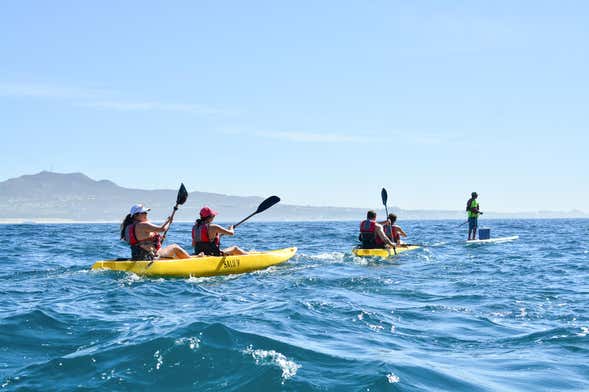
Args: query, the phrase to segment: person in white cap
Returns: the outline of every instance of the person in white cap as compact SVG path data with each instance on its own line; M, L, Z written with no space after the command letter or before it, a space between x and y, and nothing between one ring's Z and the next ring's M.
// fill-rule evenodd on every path
M153 224L147 219L147 213L151 210L145 207L141 204L136 204L131 207L130 212L125 218L121 226L121 238L130 244L132 256L132 260L152 260L160 257L185 259L191 256L177 244L174 244L161 248L161 237L159 233L166 231L171 222L171 217L167 218L163 225L159 226Z
M212 224L217 212L205 205L200 211L200 218L196 220L192 230L192 243L196 255L202 253L206 255L218 256L225 255L241 255L249 253L236 246L229 247L222 250L220 248L220 235L234 235L234 229L232 225L226 229L216 224Z

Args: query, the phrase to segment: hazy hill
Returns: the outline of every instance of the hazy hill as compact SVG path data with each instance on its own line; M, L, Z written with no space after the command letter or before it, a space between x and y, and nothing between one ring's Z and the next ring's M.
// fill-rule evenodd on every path
M132 204L140 202L152 208L152 220L161 219L168 215L176 199L177 190L146 190L125 188L107 180L96 181L81 173L63 174L44 171L33 175L26 175L0 182L0 219L40 220L45 219L87 221L118 221L122 219ZM262 197L244 197L194 191L189 193L188 201L181 207L176 216L178 220L194 220L200 208L206 204L220 211L219 221L233 221L241 219L254 211L263 199ZM259 220L361 220L368 208L315 207L291 205L280 203L255 218ZM464 211L407 210L391 207L390 210L400 215L401 219L464 219ZM544 211L514 214L486 213L486 218L503 217L588 217L582 211L560 212ZM373 208L381 206L369 206Z

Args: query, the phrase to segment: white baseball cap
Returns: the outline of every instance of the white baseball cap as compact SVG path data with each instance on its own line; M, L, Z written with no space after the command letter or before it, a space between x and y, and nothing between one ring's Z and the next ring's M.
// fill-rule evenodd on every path
M142 205L144 204L136 204L132 206L130 210L130 214L131 216L142 213L147 212L151 210L150 208L146 208Z

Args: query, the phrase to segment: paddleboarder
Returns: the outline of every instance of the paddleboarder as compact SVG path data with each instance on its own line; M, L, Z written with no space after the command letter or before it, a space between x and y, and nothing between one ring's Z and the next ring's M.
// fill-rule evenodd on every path
M467 201L466 205L466 209L468 217L468 236L467 240L476 240L476 235L478 224L478 216L484 214L480 210L480 206L477 199L479 195L475 192L471 192L471 198Z

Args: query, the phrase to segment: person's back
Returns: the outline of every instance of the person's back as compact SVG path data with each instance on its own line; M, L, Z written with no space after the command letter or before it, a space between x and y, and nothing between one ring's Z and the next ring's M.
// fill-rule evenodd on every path
M384 248L387 246L394 246L394 244L388 239L384 233L382 225L376 222L376 212L371 210L367 212L367 218L360 223L360 232L359 239L361 243L360 247L365 249Z

